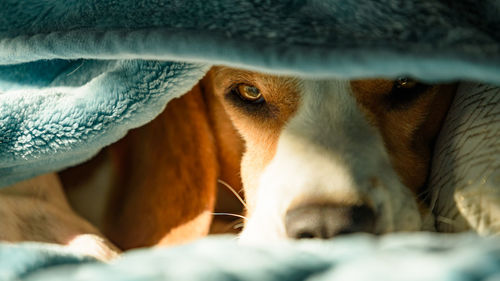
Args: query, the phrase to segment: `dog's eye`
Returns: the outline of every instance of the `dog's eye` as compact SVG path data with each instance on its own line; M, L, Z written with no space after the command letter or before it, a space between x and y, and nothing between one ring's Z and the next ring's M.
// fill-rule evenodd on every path
M390 92L386 97L388 104L391 109L401 109L405 108L410 105L420 97L430 86L419 82L410 78L402 77L395 80L392 88Z
M407 77L399 77L394 83L394 88L403 89L410 89L415 87L419 84L417 81Z
M254 103L260 103L264 102L264 99L262 94L259 89L253 86L245 84L238 84L233 90L241 99L247 102Z
M267 120L271 119L276 118L277 107L267 101L264 97L264 95L260 89L250 84L242 83L238 83L240 84L235 84L225 90L224 98L228 104L242 113L249 117L261 120Z

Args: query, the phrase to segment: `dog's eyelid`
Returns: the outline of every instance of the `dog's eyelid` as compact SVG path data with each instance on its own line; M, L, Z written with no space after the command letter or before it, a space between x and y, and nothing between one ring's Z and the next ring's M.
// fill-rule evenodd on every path
M418 86L420 83L416 80L409 77L404 76L402 77L398 77L395 81L393 85L393 87L397 88L408 89Z
M390 92L385 96L389 109L393 110L395 109L399 110L407 108L417 100L418 100L421 95L428 91L431 86L409 78L398 78L394 83L392 88Z
M223 84L224 93L227 94L228 94L240 85L244 85L243 84L252 86L254 84L246 80L236 79L231 79Z
M422 82L410 77L405 76L401 76L394 80L391 91L388 95L401 94L411 93L418 92L423 92L428 89L431 85Z
M260 89L250 84L244 83L234 84L226 93L226 96L230 96L230 95L238 97L241 101L247 104L252 105L265 104L265 99Z
M256 87L251 85L245 84L239 84L236 89L241 96L246 99L250 101L254 101L263 96L260 90Z

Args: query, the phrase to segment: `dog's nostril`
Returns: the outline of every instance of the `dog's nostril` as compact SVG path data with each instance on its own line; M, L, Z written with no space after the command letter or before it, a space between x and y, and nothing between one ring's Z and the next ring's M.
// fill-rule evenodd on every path
M297 207L288 211L285 218L285 225L287 234L290 238L299 239L304 239L315 238L326 239L340 235L361 232L373 233L375 226L375 215L372 209L366 206L345 206L322 204L312 204Z
M316 235L313 233L306 231L302 232L297 233L297 237L295 238L300 239L310 239L315 238Z

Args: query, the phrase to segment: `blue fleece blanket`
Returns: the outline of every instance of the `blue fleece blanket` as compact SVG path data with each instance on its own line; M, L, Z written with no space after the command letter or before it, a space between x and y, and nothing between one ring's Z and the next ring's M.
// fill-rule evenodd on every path
M113 1L89 0L0 0L0 187L43 173L62 169L88 159L103 147L119 139L130 129L146 123L156 116L171 99L185 93L200 79L212 64L224 64L277 73L341 78L411 76L430 81L463 79L500 84L500 2L495 0L369 0L273 0L133 0ZM376 239L361 237L334 242L312 243L304 253L301 245L273 246L266 248L239 248L226 241L204 242L170 250L145 250L128 255L110 265L96 264L83 257L73 256L54 246L40 244L0 245L0 280L16 280L23 277L72 280L157 280L161 279L266 280L376 280L478 280L484 277L499 278L498 271L500 254L497 241L477 238L457 238L448 243L446 239L423 234L403 239L389 237L379 244ZM39 268L48 268L37 276L28 274ZM64 268L53 269L53 264L66 264Z
M158 114L169 100L186 92L202 77L210 64L225 64L281 73L307 75L317 77L333 76L350 78L354 77L410 75L426 80L438 81L462 78L500 84L500 3L495 0L427 0L417 1L395 0L362 1L356 0L265 1L253 0L183 0L102 1L98 0L1 0L0 5L0 187L43 173L64 168L88 159L102 148L123 136L127 130L144 124Z
M14 245L3 245L0 249L0 259L9 258L14 266L9 267L0 265L0 280L49 280L54 281L89 280L126 281L141 280L212 280L216 281L245 280L271 281L276 280L352 281L363 280L371 281L376 280L390 281L412 280L417 281L428 280L445 281L500 280L500 239L483 239L473 235L442 235L424 233L416 235L391 235L380 238L360 235L342 238L331 241L306 241L253 246L242 246L235 243L234 238L212 238L179 247L135 250L125 254L120 258L107 264L68 255L64 249L54 246L49 253L44 245L29 243ZM48 257L43 262L37 261L32 257L42 254ZM62 254L67 260L61 260ZM26 266L26 260L32 261Z

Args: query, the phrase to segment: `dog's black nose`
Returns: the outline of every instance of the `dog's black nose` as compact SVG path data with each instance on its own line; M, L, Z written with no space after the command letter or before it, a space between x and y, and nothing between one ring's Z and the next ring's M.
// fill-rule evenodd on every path
M338 235L360 232L374 233L375 223L375 214L373 210L366 206L345 206L322 204L313 204L309 205L299 206L288 211L285 218L285 226L288 237L296 239L313 238L328 239Z

